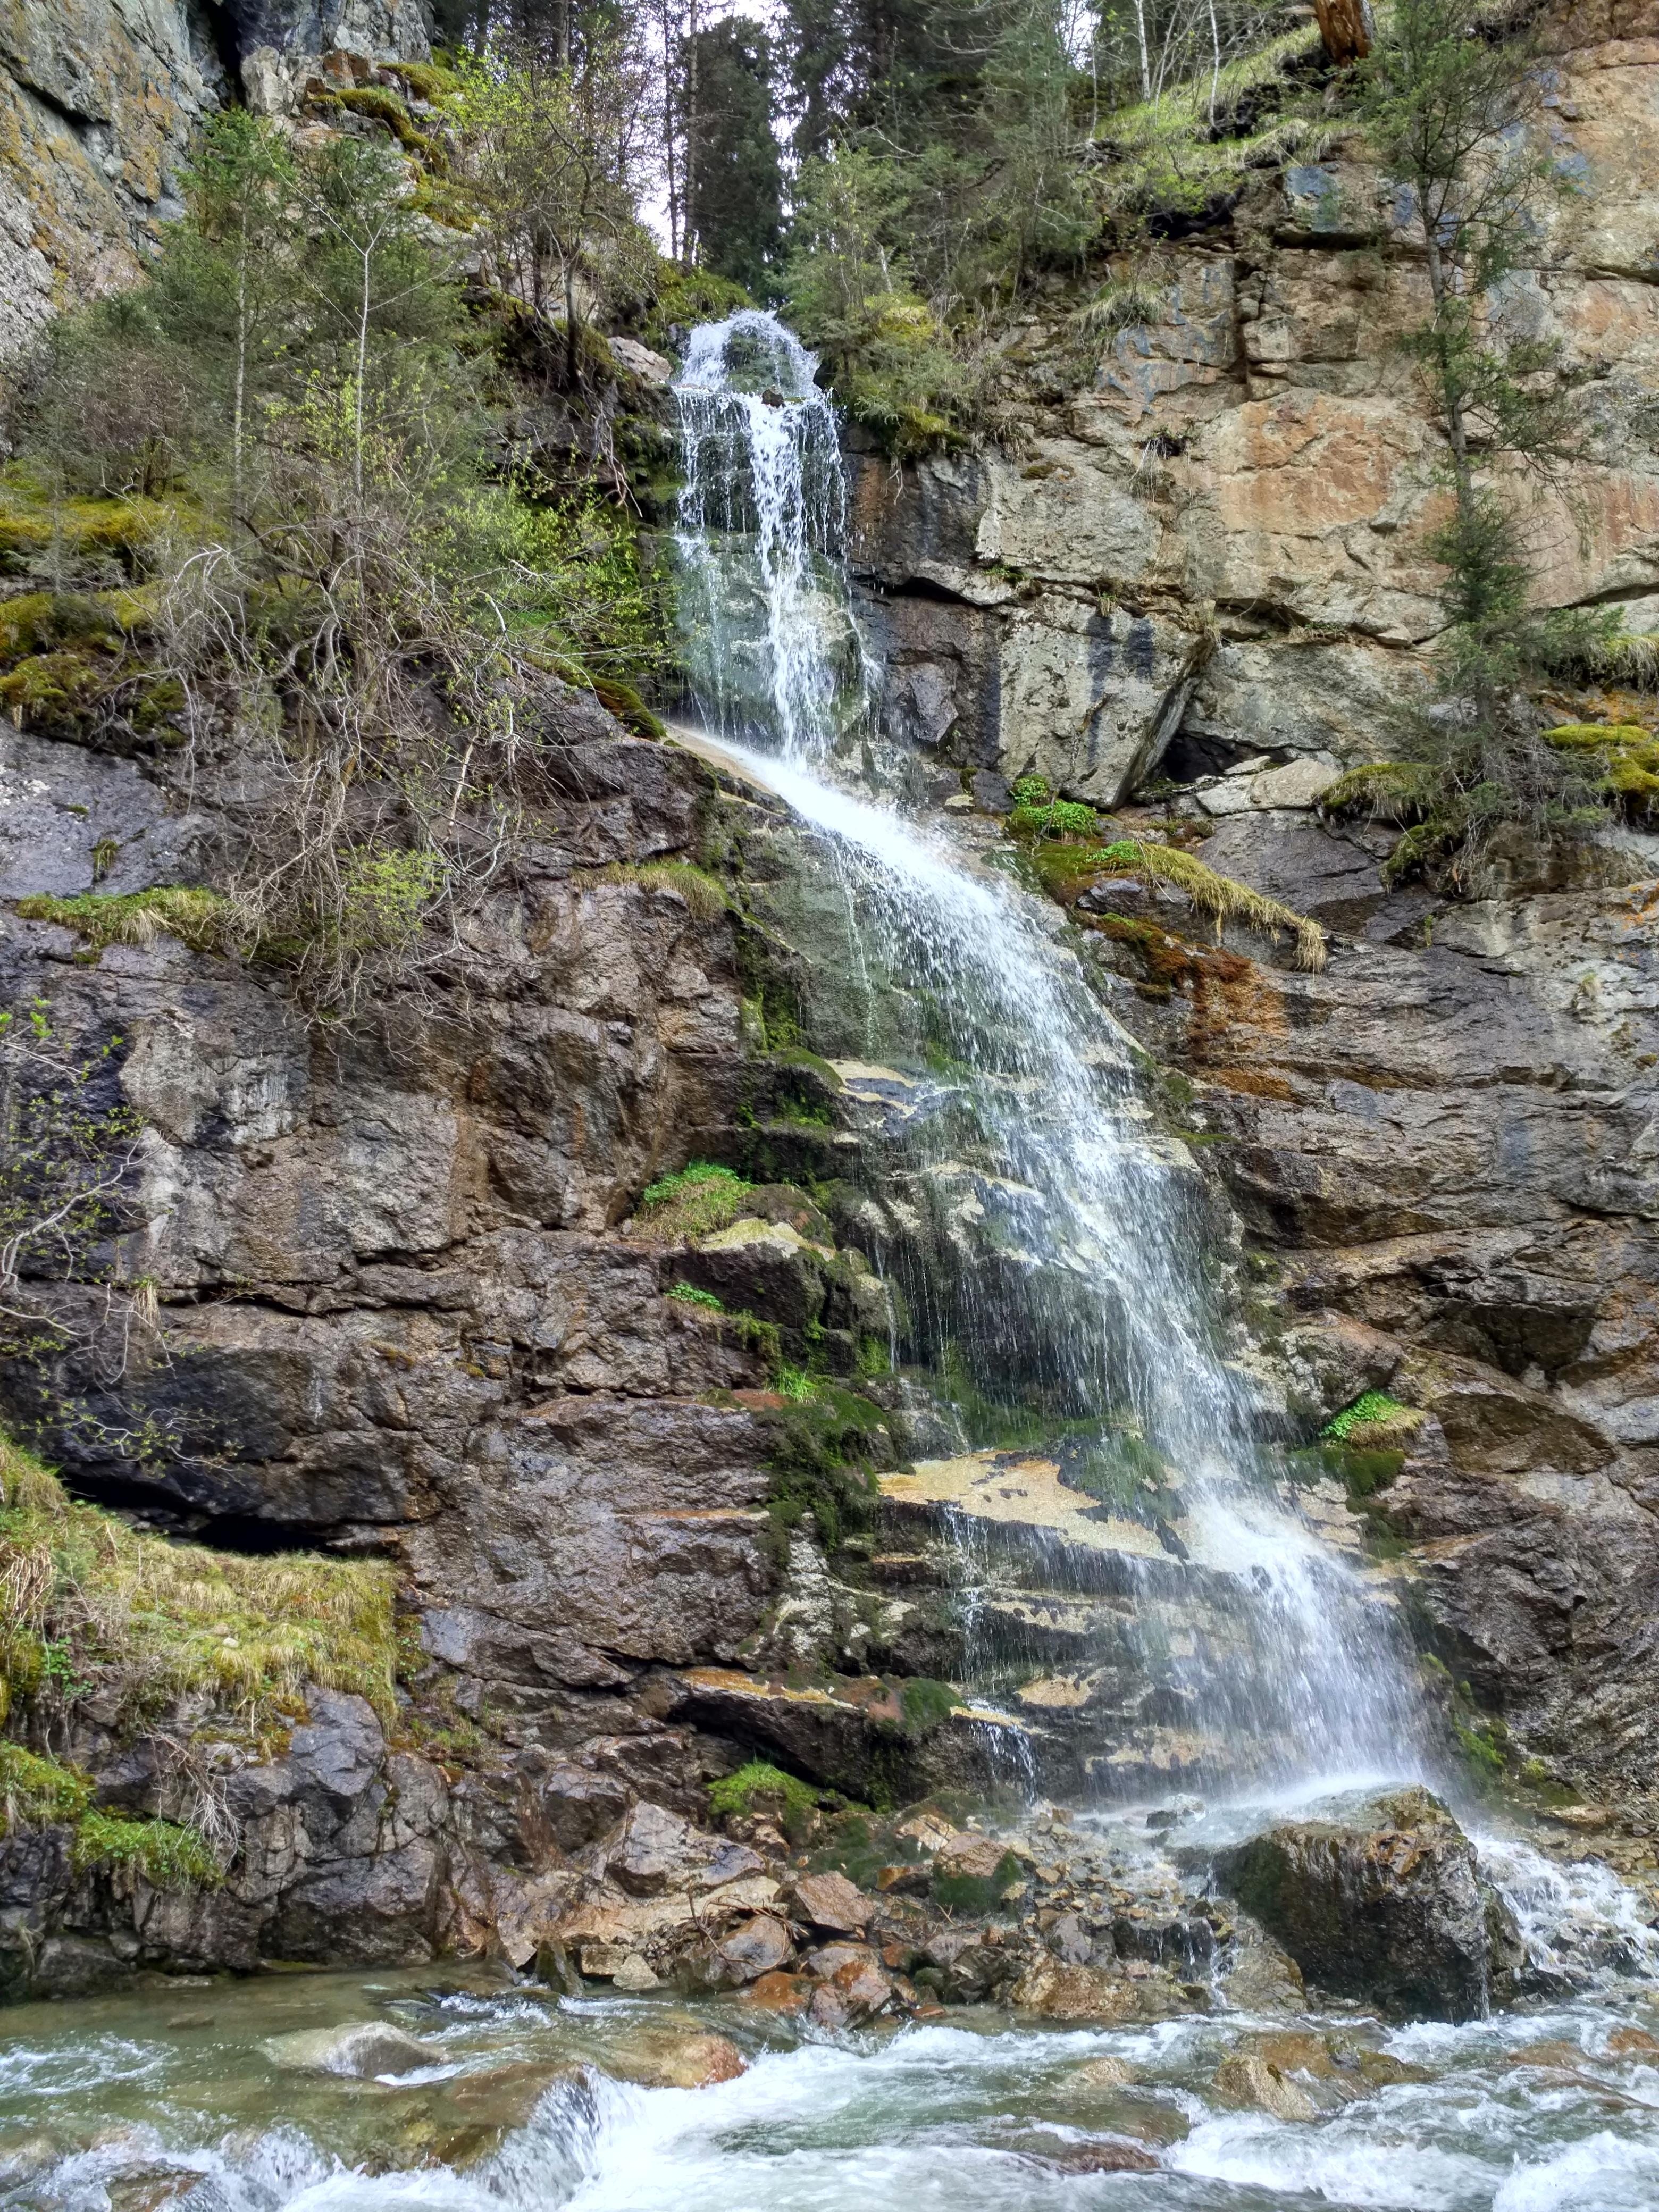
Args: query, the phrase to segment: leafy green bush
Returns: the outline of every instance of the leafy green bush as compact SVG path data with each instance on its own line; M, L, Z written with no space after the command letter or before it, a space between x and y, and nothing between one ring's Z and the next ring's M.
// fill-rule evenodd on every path
M682 1280L675 1285L665 1294L669 1297L681 1303L692 1305L718 1313L724 1313L725 1310L722 1300L714 1293Z

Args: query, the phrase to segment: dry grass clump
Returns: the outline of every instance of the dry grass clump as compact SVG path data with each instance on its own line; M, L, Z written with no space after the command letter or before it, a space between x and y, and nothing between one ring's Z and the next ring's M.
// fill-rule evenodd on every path
M639 864L614 863L588 873L589 881L633 885L651 892L669 892L679 896L696 918L709 921L727 911L730 902L725 890L715 877L693 862L672 860Z
M253 1556L223 1553L135 1530L102 1509L70 1499L56 1479L27 1454L0 1438L0 1722L15 1698L48 1692L70 1700L95 1692L131 1723L195 1695L240 1713L252 1729L301 1711L307 1683L366 1696L385 1719L393 1716L394 1629L391 1571L377 1563L331 1561L299 1554Z
M1185 894L1196 909L1212 917L1219 931L1229 921L1238 922L1277 938L1287 931L1294 939L1296 967L1314 973L1323 969L1328 959L1325 933L1319 925L1275 900L1220 873L1179 848L1126 837L1087 855L1091 872L1097 876L1141 876L1144 879L1164 881Z

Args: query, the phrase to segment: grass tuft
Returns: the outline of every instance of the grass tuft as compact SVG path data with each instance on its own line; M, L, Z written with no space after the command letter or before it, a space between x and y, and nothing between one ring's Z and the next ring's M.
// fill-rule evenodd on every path
M712 1163L693 1162L682 1170L657 1180L641 1194L634 1219L635 1233L665 1242L687 1242L728 1226L738 1218L755 1187L731 1170Z
M63 1695L94 1695L118 1723L137 1723L195 1695L242 1714L253 1729L301 1713L308 1683L362 1694L386 1721L394 1717L392 1579L385 1565L303 1556L227 1554L133 1529L111 1512L70 1498L54 1478L27 1453L0 1439L0 1722L14 1698L66 1684Z
M1185 894L1196 909L1212 917L1218 931L1228 921L1238 922L1277 938L1285 931L1294 938L1296 967L1313 973L1323 969L1328 959L1325 933L1319 925L1279 902L1213 870L1189 853L1176 847L1146 843L1136 838L1123 838L1107 846L1073 854L1073 871L1094 877L1139 875L1146 879L1165 881Z
M614 863L592 872L589 881L635 885L648 892L666 892L678 896L698 920L713 920L728 910L730 902L722 884L708 871L690 861L666 861L640 864Z
M15 909L21 917L68 927L100 952L112 944L148 946L161 935L171 935L198 951L227 950L231 940L228 902L208 890L167 886L131 894L107 896L90 892L70 897L36 895L18 900Z

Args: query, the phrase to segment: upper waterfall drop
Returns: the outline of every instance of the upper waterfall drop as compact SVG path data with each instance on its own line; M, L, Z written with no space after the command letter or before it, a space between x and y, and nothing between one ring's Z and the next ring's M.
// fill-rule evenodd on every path
M674 389L679 414L684 481L675 537L683 641L698 713L710 731L804 761L826 758L852 703L861 707L866 678L862 647L851 618L845 575L846 495L835 408L816 381L817 360L771 313L750 309L691 331Z

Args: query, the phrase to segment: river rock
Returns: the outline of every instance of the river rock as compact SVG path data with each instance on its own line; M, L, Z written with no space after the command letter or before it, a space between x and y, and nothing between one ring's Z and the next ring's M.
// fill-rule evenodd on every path
M1458 2021L1483 2016L1510 1990L1519 1950L1512 1923L1497 1896L1480 1878L1474 1847L1441 1801L1416 1787L1386 1794L1325 1818L1282 1822L1218 1857L1217 1878L1284 1944L1308 1979L1336 1994L1362 1999L1395 2014Z
M774 1916L761 1914L738 1924L716 1948L718 1956L738 1983L748 1983L775 1973L781 1968L792 1955L793 1946L787 1926Z
M1131 2086L1139 2078L1135 2070L1124 2060L1110 2054L1090 2061L1075 2069L1066 2077L1065 2085L1068 2091L1090 2094Z
M701 2029L673 2024L648 2027L634 2042L613 2052L607 2061L607 2070L641 2086L657 2087L697 2088L734 2079L746 2070L747 2062L736 2045L726 2037Z
M403 2074L442 2061L445 2055L437 2046L419 2041L396 2027L382 2022L359 2022L332 2027L301 2031L265 2039L259 2046L265 2056L283 2068L362 2079Z
M1255 2106L1287 2122L1315 2118L1318 2108L1310 2094L1282 2069L1255 2053L1233 2053L1222 2063L1214 2079L1217 2094L1228 2102Z
M844 1875L833 1872L802 1876L793 1885L793 1901L799 1916L817 1927L844 1933L860 1933L867 1926L873 1907L872 1902Z

